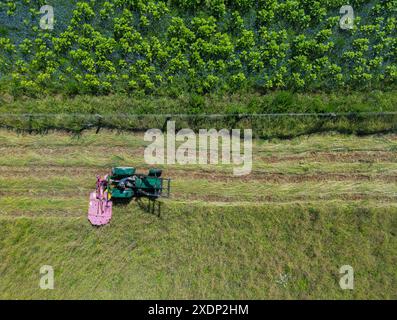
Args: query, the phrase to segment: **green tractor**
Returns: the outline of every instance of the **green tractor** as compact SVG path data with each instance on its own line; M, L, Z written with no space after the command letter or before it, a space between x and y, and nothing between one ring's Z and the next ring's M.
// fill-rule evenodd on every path
M153 204L154 211L154 201L161 197L170 197L170 179L161 178L162 170L153 168L149 170L148 175L136 173L136 169L132 167L117 167L112 169L111 173L103 178L97 175L96 191L90 194L90 201L88 213L88 220L94 225L98 226L108 224L112 216L112 210L113 202L128 202L133 199L148 198Z
M158 169L149 169L148 175L141 174L137 174L135 168L131 167L118 167L111 170L111 175L107 177L109 190L112 199L126 200L130 200L133 198L145 197L154 200L160 197L169 197L170 191L170 179L165 179L161 178L162 170Z

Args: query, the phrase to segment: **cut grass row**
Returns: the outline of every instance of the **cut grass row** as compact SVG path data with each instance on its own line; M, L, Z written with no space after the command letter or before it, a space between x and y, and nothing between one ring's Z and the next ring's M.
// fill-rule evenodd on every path
M310 201L321 200L381 200L387 202L397 202L397 187L395 183L386 183L381 181L359 182L353 180L343 181L334 181L272 184L259 182L239 183L214 182L206 180L185 180L172 183L172 196L175 201L185 200L183 201L193 200L219 202L262 202L266 203L273 202L292 202L302 200ZM12 182L8 184L6 180L0 179L4 186L0 188L1 200L0 214L18 214L25 213L36 216L47 210L68 211L77 210L79 214L84 213L87 209L89 193L94 189L94 180L85 182L79 186L79 180L57 181L59 179L42 180L38 179L32 180L28 178L19 182Z
M270 173L299 174L307 174L311 173L322 174L338 172L353 173L391 173L396 174L397 164L393 162L377 163L329 163L325 162L301 163L295 161L287 162L273 164L259 163L253 165L253 174ZM4 167L21 166L31 166L33 171L35 167L46 167L56 166L73 168L77 167L81 169L95 167L100 171L107 172L107 169L116 166L121 166L133 163L136 167L145 168L144 162L139 157L140 161L134 161L134 157L123 157L121 161L118 155L115 159L102 159L99 157L84 158L84 156L77 153L74 155L62 158L58 155L54 156L50 156L45 159L39 155L22 155L14 159L10 158L0 158L0 166ZM187 166L183 166L184 170L195 169L200 173L203 169L207 173L218 171L215 165L208 166L202 165L198 166L191 165ZM232 176L232 165L224 165L221 172ZM159 165L158 168L165 168L165 165ZM178 168L177 164L174 168Z
M383 194L378 195L360 194L354 194L350 192L346 194L340 194L336 193L332 195L291 197L284 199L280 197L269 196L266 200L262 198L258 199L242 198L236 198L224 196L214 197L209 196L205 199L200 198L196 199L194 197L186 198L181 197L178 201L169 201L161 202L161 214L167 213L172 214L172 209L174 205L184 205L189 204L196 208L201 208L206 202L208 207L237 207L242 206L255 209L259 206L290 205L298 204L303 205L311 204L314 206L330 203L334 205L350 204L352 206L393 208L397 206L395 196L387 196ZM27 217L31 218L50 217L66 218L75 217L87 217L88 204L87 197L53 197L49 199L43 198L17 197L5 197L1 200L2 206L0 210L0 217ZM139 204L134 202L130 204L134 208L139 208ZM252 202L257 200L256 204Z
M280 143L278 140L266 141L260 140L254 141L253 152L253 172L282 173L291 174L296 173L365 172L372 173L381 172L392 174L396 168L396 160L397 140L395 135L360 137L360 138L343 135L316 135L309 138L303 137ZM133 164L138 167L146 168L143 158L144 147L149 143L143 141L142 135L114 134L108 131L104 131L97 135L91 131L78 138L69 135L57 133L46 135L20 135L2 130L0 137L0 166L7 167L17 166L22 167L61 167L90 169L97 168L101 170L112 166ZM189 166L173 165L166 169L211 173L218 172L230 172L231 166L224 165L214 166L187 165ZM4 167L5 173L9 170Z
M395 135L363 137L356 137L340 135L316 136L297 138L290 141L254 141L253 157L254 161L253 172L245 177L231 177L231 165L180 165L164 166L166 176L172 179L172 189L173 201L248 202L285 202L346 200L395 202L397 193L395 182L397 174L396 139ZM110 167L120 165L127 166L132 164L144 172L148 169L143 160L144 141L142 135L99 133L89 132L78 138L60 133L55 133L48 135L19 135L12 132L2 131L0 138L0 169L0 190L2 206L1 213L8 215L39 215L48 211L84 214L86 210L87 196L93 189L96 174L106 174Z

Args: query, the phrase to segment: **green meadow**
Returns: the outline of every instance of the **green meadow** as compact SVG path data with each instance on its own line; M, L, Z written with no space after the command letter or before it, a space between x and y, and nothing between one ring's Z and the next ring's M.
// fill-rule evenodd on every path
M397 280L397 136L393 134L360 137L333 133L298 137L288 140L254 140L252 174L235 178L229 165L172 165L164 166L164 176L172 179L171 198L160 200L160 208L154 214L147 209L147 202L142 201L114 207L112 222L103 228L92 227L87 220L88 196L95 186L95 174L105 174L112 166L134 165L143 173L148 169L142 160L145 143L141 134L87 131L79 136L50 131L47 135L28 135L2 130L0 134L0 298L25 299L60 299L65 298L116 299L285 299L396 299ZM55 290L42 290L39 286L41 265L52 265L55 272ZM339 268L350 264L355 270L354 290L341 290Z

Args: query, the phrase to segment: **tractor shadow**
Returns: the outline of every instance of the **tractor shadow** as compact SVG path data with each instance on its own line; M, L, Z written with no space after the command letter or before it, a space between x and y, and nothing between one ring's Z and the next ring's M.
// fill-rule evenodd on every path
M143 197L137 197L139 198L127 199L112 199L114 205L122 207L126 207L131 204L131 202L135 201L140 209L147 213L154 215L155 215L160 218L161 216L161 209L162 205L160 201L155 201L157 200L150 199Z
M160 201L152 200L154 199L142 198L136 198L136 201L139 207L144 211L151 214L155 215L160 218L161 216L161 210L162 204Z

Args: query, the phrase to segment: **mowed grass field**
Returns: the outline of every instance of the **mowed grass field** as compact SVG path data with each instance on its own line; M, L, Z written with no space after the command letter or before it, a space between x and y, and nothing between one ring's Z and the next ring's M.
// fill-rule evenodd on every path
M242 177L233 177L231 166L176 165L163 167L165 177L172 177L171 199L162 200L160 217L151 213L136 202L123 206L115 206L111 224L101 228L93 228L87 220L88 198L95 185L95 174L105 174L112 166L131 165L145 173L148 167L143 158L145 143L142 135L105 131L84 133L80 138L57 132L44 135L21 135L7 131L0 131L0 298L25 299L81 298L98 299L114 298L121 299L205 299L321 299L397 299L397 134L360 137L334 134L306 136L288 140L254 141L252 174ZM55 290L43 290L39 288L41 265L52 265L55 271ZM351 265L355 272L354 290L341 290L339 268L344 265Z

